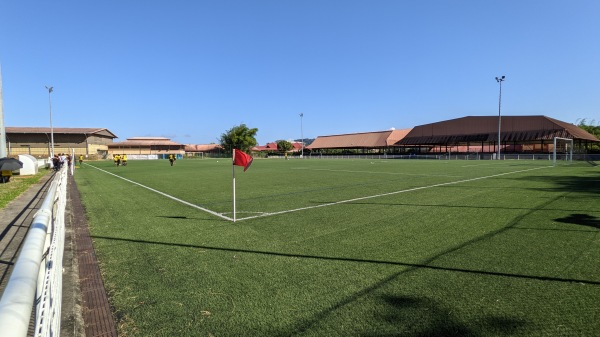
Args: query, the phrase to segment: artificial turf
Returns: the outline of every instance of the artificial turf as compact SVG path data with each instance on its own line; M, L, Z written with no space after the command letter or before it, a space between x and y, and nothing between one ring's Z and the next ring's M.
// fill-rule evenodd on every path
M338 160L255 160L249 171L236 170L237 222L228 221L232 216L232 160L180 160L172 168L166 160L130 162L127 167L115 167L109 162L90 162L74 174L87 214L94 244L121 336L593 336L600 328L600 263L600 211L598 207L600 168L586 163L550 167L550 161ZM218 217L201 209L223 214ZM163 194L188 202L182 203Z

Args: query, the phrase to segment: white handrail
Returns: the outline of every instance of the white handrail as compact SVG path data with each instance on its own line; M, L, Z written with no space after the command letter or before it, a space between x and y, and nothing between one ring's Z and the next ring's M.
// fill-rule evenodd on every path
M60 316L62 280L62 256L64 244L64 217L66 202L67 168L63 167L52 182L40 209L35 215L29 231L0 301L0 337L23 337L27 336L33 305L36 304L35 336L58 336L60 328ZM59 313L56 318L56 309Z

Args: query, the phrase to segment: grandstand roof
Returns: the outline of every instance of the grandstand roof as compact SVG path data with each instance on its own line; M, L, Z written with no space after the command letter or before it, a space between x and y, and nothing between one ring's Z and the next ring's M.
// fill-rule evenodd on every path
M418 126L414 128L402 139L398 141L395 145L420 145L453 144L472 142L498 142L498 116L469 116L465 117ZM549 117L538 115L540 116L501 116L501 141L506 142L551 140L555 137L569 138L594 142L600 142L596 137L575 125L564 122Z
M315 149L323 149L328 148L332 149L347 148L381 148L391 146L408 134L411 129L404 129L400 130L391 130L383 131L348 134L325 136L318 136L309 146L305 147L310 150Z
M105 128L72 128L56 127L52 128L48 127L6 127L5 130L7 134L10 133L15 134L19 133L26 134L47 134L51 133L58 134L95 134L112 138L118 138L117 136Z

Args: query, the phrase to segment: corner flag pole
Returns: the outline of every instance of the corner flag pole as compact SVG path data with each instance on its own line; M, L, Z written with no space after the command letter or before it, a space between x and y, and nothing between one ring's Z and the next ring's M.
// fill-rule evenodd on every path
M236 220L236 193L235 174L235 165L233 165L234 162L235 164L235 149L233 149L233 153L232 157L233 163L232 161L233 178L233 222L237 221Z

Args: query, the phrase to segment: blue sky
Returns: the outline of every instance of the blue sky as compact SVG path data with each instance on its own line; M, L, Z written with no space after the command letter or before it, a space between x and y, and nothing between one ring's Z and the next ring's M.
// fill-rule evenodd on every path
M544 115L575 124L582 117L600 124L600 1L594 0L492 0L356 1L352 0L138 1L18 1L0 0L0 61L3 77L4 118L6 126L50 126L47 85L55 87L52 96L53 127L90 127L107 128L119 137L118 141L137 136L163 136L184 144L216 143L223 132L241 123L258 128L258 144L301 137L301 123L304 137L406 128L471 115L498 115L499 86L494 77L506 75L502 88L502 115Z

